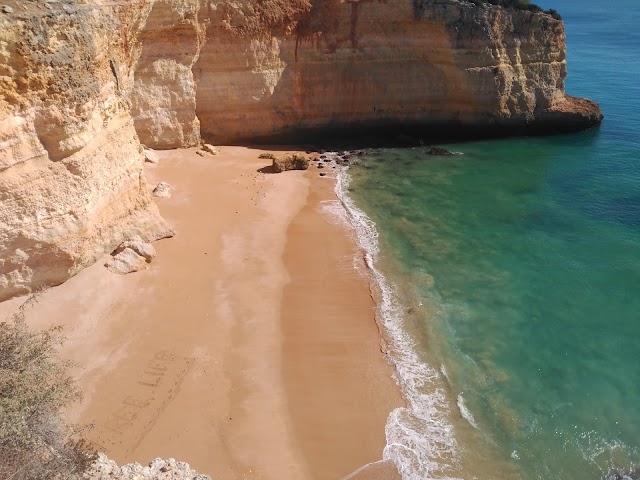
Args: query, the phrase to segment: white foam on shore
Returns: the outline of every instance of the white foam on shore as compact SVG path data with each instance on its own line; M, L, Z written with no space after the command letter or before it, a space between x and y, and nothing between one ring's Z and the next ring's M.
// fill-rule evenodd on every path
M394 288L377 268L377 257L379 252L378 235L375 223L361 210L357 207L347 194L350 180L347 168L340 170L336 178L335 192L344 210L342 214L334 213L344 217L355 233L357 244L364 251L365 263L380 293L377 319L384 331L389 352L389 357L395 368L394 376L407 403L407 407L397 408L389 414L385 429L387 444L383 452L383 459L393 461L404 480L449 479L448 472L456 461L457 445L452 426L448 419L449 409L444 390L436 384L441 380L441 373L425 363L418 356L414 342L402 326L403 310L400 305Z

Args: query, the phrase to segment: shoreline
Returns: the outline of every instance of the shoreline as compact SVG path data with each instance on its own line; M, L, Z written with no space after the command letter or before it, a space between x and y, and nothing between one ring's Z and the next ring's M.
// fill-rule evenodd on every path
M396 468L380 462L386 442L384 426L389 412L403 403L390 366L380 351L380 339L367 279L358 274L350 261L358 250L348 231L317 209L322 202L332 199L332 181L319 177L315 168L276 175L258 173L269 161L256 158L263 150L238 147L221 147L221 155L200 157L191 149L159 152L160 164L146 165L145 174L154 186L160 179L174 185L174 198L157 200L163 216L176 227L177 237L155 243L158 253L149 270L120 277L110 273L98 262L64 283L45 292L27 316L30 326L39 328L65 323L68 339L61 354L81 366L74 371L86 399L69 413L74 421L96 424L87 438L118 463L145 462L157 457L175 457L190 463L193 468L214 478L394 478ZM6 317L22 300L16 299L0 304L0 316ZM370 409L361 407L374 393L376 400Z

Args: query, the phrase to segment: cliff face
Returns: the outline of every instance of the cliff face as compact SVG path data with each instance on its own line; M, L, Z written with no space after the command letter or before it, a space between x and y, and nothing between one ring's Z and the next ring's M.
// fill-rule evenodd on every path
M0 300L29 292L34 287L59 284L135 233L150 241L168 235L170 231L152 201L142 172L143 156L127 101L130 78L130 59L121 42L113 43L113 32L119 30L119 20L114 13L85 8L72 12L0 16L0 188Z
M566 68L563 24L549 15L479 6L457 0L397 0L371 1L312 0L309 10L305 0L275 0L268 2L217 0L167 0L91 1L86 4L52 3L48 6L7 0L14 12L0 13L0 299L30 291L34 286L58 284L135 234L148 241L171 234L152 201L142 171L143 159L141 143L151 148L173 148L197 145L202 138L219 144L274 139L294 142L304 133L399 127L423 137L584 129L602 120L597 104L564 95Z
M135 127L143 144L164 149L192 146L200 144L200 123L196 115L196 89L193 73L193 67L198 58L204 39L204 30L207 23L206 19L199 21L198 14L200 7L199 1L182 1L158 0L154 2L148 2L150 9L145 19L144 29L138 38L140 53L140 57L136 64L134 89L132 96L132 114L135 120Z
M564 96L566 70L564 24L548 15L490 7L481 7L455 0L388 0L337 3L328 11L311 12L310 27L302 35L242 38L232 32L242 29L247 20L236 12L229 22L231 28L220 27L221 21L210 22L206 43L195 66L198 83L196 103L204 137L219 142L247 141L259 137L286 139L306 130L317 131L328 128L391 126L414 127L418 135L447 134L462 137L474 132L483 134L585 129L601 119L597 105ZM208 17L213 18L220 8L211 7Z

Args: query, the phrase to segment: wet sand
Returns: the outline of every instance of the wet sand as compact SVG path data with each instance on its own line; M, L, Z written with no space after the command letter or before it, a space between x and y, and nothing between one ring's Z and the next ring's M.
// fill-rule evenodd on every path
M322 209L334 199L332 179L319 177L317 168L274 175L258 171L271 161L258 159L261 150L241 147L221 147L221 155L200 157L194 149L159 152L160 164L145 166L150 186L162 180L174 186L172 199L157 199L162 215L176 228L176 237L155 243L158 254L149 270L125 276L111 274L99 262L65 283L46 292L29 314L29 322L37 327L64 323L68 339L62 354L78 363L76 374L86 397L70 414L75 421L94 424L88 439L119 463L171 457L186 461L194 468L217 479L286 479L397 478L393 467L379 462L385 444L384 427L388 413L403 402L382 353L367 278L355 265L362 261L348 230ZM19 305L19 299L0 304L0 318Z

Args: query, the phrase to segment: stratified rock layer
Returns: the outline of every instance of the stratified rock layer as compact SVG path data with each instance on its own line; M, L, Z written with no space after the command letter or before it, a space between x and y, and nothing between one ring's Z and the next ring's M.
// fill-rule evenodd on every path
M367 1L313 0L307 12L304 0L281 0L259 15L260 5L244 0L138 0L48 4L8 1L15 7L0 18L0 301L39 287L59 284L136 234L147 242L173 234L159 215L143 175L144 145L149 148L176 148L201 144L201 137L215 144L275 140L293 142L323 134L386 133L402 131L426 139L580 130L596 124L603 118L596 103L565 95L566 62L564 25L550 15L483 6L456 0L403 0Z
M219 143L267 139L291 140L306 132L342 133L356 128L362 131L377 127L410 129L419 136L432 137L569 131L587 128L601 121L600 110L591 102L565 96L564 85L566 74L564 23L546 14L504 9L492 6L482 7L455 0L387 0L383 2L360 2L338 3L329 14L318 13L310 21L312 27L296 36L256 36L238 38L238 33L249 20L236 11L228 23L216 18L221 7L209 7L208 41L202 48L195 68L198 84L196 103L204 137Z

